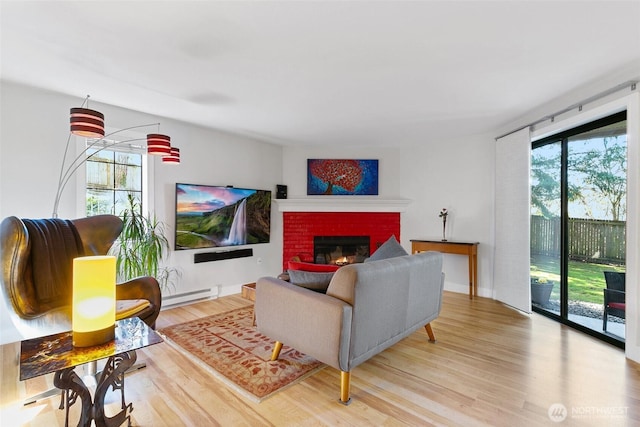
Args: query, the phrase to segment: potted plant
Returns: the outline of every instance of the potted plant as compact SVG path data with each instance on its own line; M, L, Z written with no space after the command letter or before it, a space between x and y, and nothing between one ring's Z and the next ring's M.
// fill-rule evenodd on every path
M553 282L548 281L545 277L539 278L531 277L531 301L536 304L542 305L543 306L549 303L549 301L553 288Z
M128 194L128 207L122 212L123 230L113 246L110 253L116 257L116 264L118 281L124 281L143 276L151 276L157 279L162 290L174 285L174 279L180 276L178 269L161 266L162 262L166 257L170 248L168 240L164 232L164 225L153 215L144 216L141 212L141 207L132 194Z

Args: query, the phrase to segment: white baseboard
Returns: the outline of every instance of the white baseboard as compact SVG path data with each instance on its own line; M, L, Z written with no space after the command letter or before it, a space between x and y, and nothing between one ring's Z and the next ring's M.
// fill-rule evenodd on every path
M444 290L458 293L469 294L469 285L464 285L445 281ZM490 290L486 288L480 287L478 289L478 296L481 297L491 298L494 299Z
M218 298L220 290L218 286L215 290L211 288L192 291L173 295L163 296L162 301L162 309L168 308L172 308L177 306L214 298Z

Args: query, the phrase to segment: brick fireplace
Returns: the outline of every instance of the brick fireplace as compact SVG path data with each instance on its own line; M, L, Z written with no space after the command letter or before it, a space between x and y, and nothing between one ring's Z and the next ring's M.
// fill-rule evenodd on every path
M314 236L370 236L370 252L373 253L378 246L383 243L393 234L400 241L400 212L283 212L283 272L287 267L287 263L293 256L299 256L303 261L314 262Z
M287 269L287 263L292 257L297 256L303 261L314 262L314 236L369 236L370 255L393 234L400 241L400 214L405 211L411 201L407 199L389 199L378 197L359 196L354 198L345 196L322 196L316 197L281 199L276 200L279 212L283 214L283 271Z

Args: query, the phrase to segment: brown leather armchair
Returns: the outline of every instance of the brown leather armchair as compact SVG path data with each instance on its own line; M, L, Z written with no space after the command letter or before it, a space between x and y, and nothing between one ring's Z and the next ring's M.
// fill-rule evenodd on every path
M14 324L25 339L71 330L72 265L74 257L106 254L121 232L123 224L120 218L112 215L100 215L74 220L53 219L23 220L16 217L5 218L0 225L0 256L2 264L1 288ZM140 277L116 286L117 309L116 314L117 319L137 316L153 328L161 307L161 295L158 281L152 277Z

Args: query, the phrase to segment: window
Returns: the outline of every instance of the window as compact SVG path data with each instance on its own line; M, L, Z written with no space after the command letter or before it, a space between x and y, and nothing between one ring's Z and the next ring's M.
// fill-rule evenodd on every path
M533 309L612 343L621 345L625 338L625 319L605 316L603 289L607 288L604 272L624 272L626 268L627 153L626 112L622 112L537 141L533 143L531 160L531 289Z
M105 149L101 146L89 149L86 155L90 158L86 161L85 212L86 216L90 216L102 214L111 214L120 215L123 210L129 206L128 195L132 195L136 201L142 205L145 196L144 191L146 160L143 149L124 145L116 146L115 150ZM89 146L93 141L88 141ZM112 141L106 144L112 145Z

